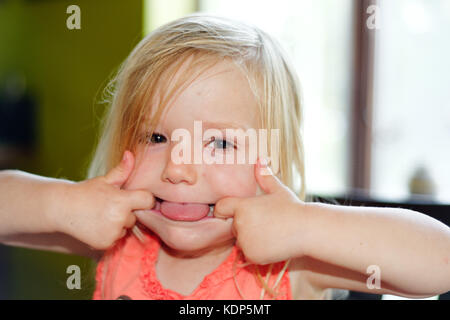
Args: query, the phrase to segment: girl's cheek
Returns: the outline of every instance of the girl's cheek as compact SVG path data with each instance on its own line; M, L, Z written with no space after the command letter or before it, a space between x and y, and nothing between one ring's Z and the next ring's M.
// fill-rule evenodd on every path
M254 176L253 165L216 165L207 165L203 173L208 185L211 186L213 193L218 195L225 196L248 197L255 196L257 192L257 183Z
M127 186L131 188L147 188L150 182L158 181L159 175L161 171L164 158L164 152L152 152L153 150L146 149L145 151L141 149L136 155L136 159L135 166L127 182Z

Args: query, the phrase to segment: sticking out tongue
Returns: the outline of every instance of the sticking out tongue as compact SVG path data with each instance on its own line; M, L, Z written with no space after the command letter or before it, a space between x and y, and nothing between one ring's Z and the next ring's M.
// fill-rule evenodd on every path
M210 210L209 205L205 204L191 203L178 203L166 201L161 201L160 212L168 218L173 220L192 221L196 221L201 219L207 216Z

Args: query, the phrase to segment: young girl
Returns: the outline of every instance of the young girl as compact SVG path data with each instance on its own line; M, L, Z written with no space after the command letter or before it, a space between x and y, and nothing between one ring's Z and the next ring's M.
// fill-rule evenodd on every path
M160 27L141 41L126 60L111 85L112 101L89 173L88 180L77 183L40 177L17 171L6 171L0 174L0 220L0 240L6 244L85 255L99 260L94 299L331 299L331 287L380 294L391 294L415 298L433 296L450 290L450 228L419 212L396 208L351 207L305 202L305 180L301 131L301 108L298 79L290 62L278 43L258 28L229 19L200 14L193 14ZM217 160L235 151L248 152L252 145L231 139L226 129L279 129L279 140L268 137L267 146L273 171L261 153L257 163L178 162L174 159L181 154L188 159L198 150L210 159ZM201 144L178 152L173 133L181 128L195 138L195 121L201 121L202 129L216 129L201 133Z

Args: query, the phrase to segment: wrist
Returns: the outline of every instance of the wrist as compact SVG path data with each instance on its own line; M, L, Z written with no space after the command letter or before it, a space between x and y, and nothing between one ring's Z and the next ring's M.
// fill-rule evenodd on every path
M294 238L292 242L293 246L293 257L301 257L310 254L311 250L312 240L314 227L313 226L316 219L317 215L312 204L305 202L301 201L295 205L294 214L294 223L291 225L296 226L294 234Z
M67 210L70 198L70 192L73 187L75 183L71 181L59 180L51 182L47 186L47 190L49 197L46 197L47 204L44 206L49 210L44 210L46 222L50 229L50 232L60 232L67 233L66 226L67 222L69 219Z

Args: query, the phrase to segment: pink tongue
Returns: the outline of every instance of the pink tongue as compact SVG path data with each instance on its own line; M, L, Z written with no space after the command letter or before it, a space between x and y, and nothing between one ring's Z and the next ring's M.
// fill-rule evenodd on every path
M161 213L168 218L173 220L192 221L196 221L201 219L207 216L209 212L209 205L205 204L187 203L186 204L170 202L166 201L162 201L160 208Z

